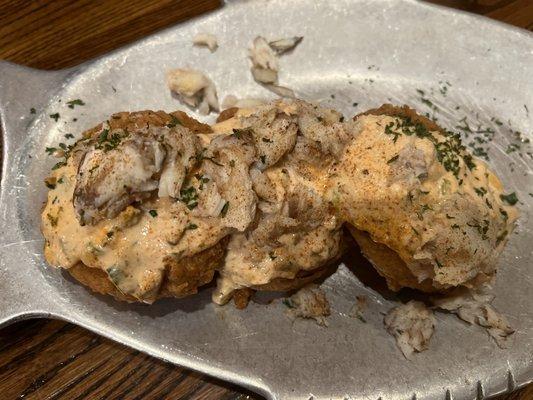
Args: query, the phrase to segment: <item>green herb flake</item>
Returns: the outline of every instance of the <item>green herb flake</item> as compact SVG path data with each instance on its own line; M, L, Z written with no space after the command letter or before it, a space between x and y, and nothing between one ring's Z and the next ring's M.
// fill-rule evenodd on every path
M224 205L222 209L221 208L221 212L220 215L224 218L226 215L228 211L230 203L229 202L228 200Z
M48 180L45 180L44 182L46 187L52 190L56 188L56 184L55 184Z
M506 230L497 236L496 241L496 245L498 245L505 239L508 234L508 231Z
M67 104L69 108L74 109L75 106L83 106L86 104L80 99L77 99L69 101L65 104Z
M185 228L185 230L194 230L198 228L198 226L197 225L193 223L189 223Z
M289 308L294 309L295 307L290 299L286 298L282 300L282 302L285 306Z
M272 140L267 138L262 138L262 141L266 143L272 143Z
M46 147L45 150L46 153L50 155L52 155L57 149L58 148L52 147Z
M505 195L500 195L501 200L512 206L516 204L518 201L518 199L515 192L512 192L512 193Z
M187 207L190 210L194 209L198 204L198 194L195 188L196 187L191 186L187 188L180 190L180 201L182 201Z
M60 114L58 113L53 113L55 114L50 114L49 116L52 120L53 118L56 123L60 117Z
M260 159L263 164L266 164L266 157L267 156L263 155L259 157L261 158Z
M487 192L487 190L485 188L481 187L476 187L474 188L475 192L479 195L477 196L483 197Z
M149 210L149 214L154 218L158 216L158 214L156 210L152 209L153 210Z
M112 231L110 231L106 233L106 235L108 238L112 238L114 234L114 232Z
M390 164L394 162L399 158L399 154L397 154L387 161L387 164Z
M116 266L112 266L106 270L107 273L112 282L116 285L120 284L120 280L121 282L125 277L124 273L117 267Z
M50 223L52 227L56 227L58 223L58 218L57 216L55 217L48 213L46 214L47 218Z
M63 136L67 139L71 139L74 138L74 135L70 133L68 133Z
M33 106L31 109L30 107L30 113L32 114L36 114L36 110Z
M439 260L437 259L435 259L435 261L437 265L438 268L443 268L443 266Z
M57 163L52 167L52 170L56 170L66 165L67 164L66 161L61 161Z
M169 128L173 128L177 126L178 125L182 125L178 118L173 115L171 115L171 120L166 126Z

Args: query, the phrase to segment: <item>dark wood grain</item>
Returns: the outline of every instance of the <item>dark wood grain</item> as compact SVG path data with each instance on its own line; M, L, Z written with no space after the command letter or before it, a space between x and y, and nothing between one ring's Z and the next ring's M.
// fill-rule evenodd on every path
M0 331L0 400L21 398L32 399L230 399L260 398L241 389L194 372L165 363L98 336L81 328L59 321L35 320L17 323ZM51 69L68 67L109 51L183 19L211 10L219 6L219 0L119 0L115 1L91 0L66 1L62 0L0 0L0 58L38 68ZM432 2L485 15L529 30L533 30L533 0L436 0ZM533 385L509 395L501 396L498 400L520 400L533 399Z

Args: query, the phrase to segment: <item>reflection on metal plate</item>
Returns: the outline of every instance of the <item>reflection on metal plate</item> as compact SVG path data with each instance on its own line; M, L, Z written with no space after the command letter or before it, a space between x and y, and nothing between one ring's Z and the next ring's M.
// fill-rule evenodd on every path
M531 34L478 17L409 0L292 0L231 1L221 10L167 30L135 44L71 70L46 72L0 63L0 109L4 134L0 221L0 324L40 315L68 320L148 354L246 386L275 399L340 398L469 398L492 395L522 386L533 379L533 279L531 269L533 242L531 212L533 181L531 156L505 152L516 130L533 140L533 39ZM281 59L280 81L303 98L336 107L348 116L385 102L406 103L436 116L442 125L451 128L466 115L472 126L489 126L497 132L490 146L490 162L510 191L517 191L522 218L501 259L495 303L516 329L508 349L500 351L481 329L465 325L451 315L439 314L437 330L429 350L406 362L382 326L382 316L393 304L359 281L345 266L323 284L334 310L327 329L308 321L289 322L279 301L268 305L251 304L245 311L211 305L209 289L190 299L161 301L152 306L122 304L94 295L45 264L42 253L43 242L39 230L39 212L46 193L42 181L54 160L48 159L43 149L60 141L65 133L78 134L117 111L146 109L171 111L182 107L170 94L163 83L165 70L179 66L200 67L217 85L219 96L272 97L271 93L254 83L250 75L246 49L258 33L270 39L298 35L305 36L297 50ZM195 32L216 33L221 48L214 54L190 45ZM348 316L356 295L365 294L371 299L366 324ZM64 102L81 97L87 106L69 109ZM430 106L415 89L423 90L435 106ZM48 114L61 113L56 124ZM450 82L445 95L441 91L443 82Z

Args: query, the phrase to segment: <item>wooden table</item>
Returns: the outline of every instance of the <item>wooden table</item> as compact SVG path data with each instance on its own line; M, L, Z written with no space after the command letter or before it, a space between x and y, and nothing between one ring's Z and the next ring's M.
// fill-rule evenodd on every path
M15 324L0 331L0 400L21 398L34 399L160 399L174 398L201 399L208 398L225 399L260 398L239 388L182 368L170 365L110 341L76 326L58 321L34 320ZM66 1L62 0L0 0L0 58L38 68L51 69L68 67L89 59L179 21L220 6L219 0L119 0L115 1L91 0ZM433 2L478 13L533 31L533 0L435 0ZM533 385L512 394L499 399L533 399Z

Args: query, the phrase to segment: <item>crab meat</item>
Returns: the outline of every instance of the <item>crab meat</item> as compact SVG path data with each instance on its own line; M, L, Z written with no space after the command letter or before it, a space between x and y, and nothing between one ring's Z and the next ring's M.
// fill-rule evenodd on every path
M314 319L320 326L328 326L326 318L331 313L329 303L323 290L317 284L311 284L304 287L284 302L289 307L288 314L293 319L299 318L310 319Z
M206 33L199 33L194 36L193 40L193 44L196 46L200 46L207 47L211 52L212 53L216 51L218 47L218 44L216 36L212 34Z
M199 148L198 139L187 129L182 127L168 128L157 128L153 127L127 133L121 129L110 131L104 128L98 138L104 134L107 139L96 141L86 149L77 172L73 201L77 216L82 225L95 223L104 218L113 218L132 203L150 196L157 190L160 197L177 197L187 170L191 168L196 161L196 155Z
M261 83L269 84L276 83L278 79L278 76L276 71L269 69L265 69L257 67L252 67L251 70L253 76L255 81Z
M219 111L219 105L215 85L208 77L199 71L187 69L174 69L167 72L167 84L170 90L179 95L181 100L186 104L192 107L197 107L202 114L207 114L212 110Z
M384 324L388 332L395 337L398 346L407 359L412 359L413 352L420 352L427 349L430 340L434 332L436 321L432 311L426 307L423 303L416 301L411 301L407 303L396 307L388 312L384 319Z
M453 313L466 322L473 325L475 324L485 328L489 334L500 348L506 348L508 338L514 331L505 317L497 312L491 304L495 296L481 292L475 292L465 288L458 288L445 297L433 299L434 305L439 308Z
M296 37L285 38L269 42L269 46L279 55L283 54L295 48L303 39L303 37L295 36Z
M234 107L241 108L252 108L260 106L265 104L266 102L265 100L254 98L246 98L240 99L233 95L227 95L222 102L222 109L226 109Z
M212 193L212 199L205 202L212 205L211 210L218 213L222 218L222 223L226 226L243 232L254 219L256 208L256 196L252 188L252 183L249 172L250 167L256 156L254 147L249 136L244 134L242 135L219 136L212 140L204 155L201 173L209 176L216 188Z
M264 87L281 97L286 98L296 98L296 96L293 90L289 88L283 86L272 84L268 84Z
M252 64L251 72L255 80L260 83L264 83L268 84L277 82L279 66L277 55L267 42L265 38L259 36L254 39L252 48L250 49L249 53Z

